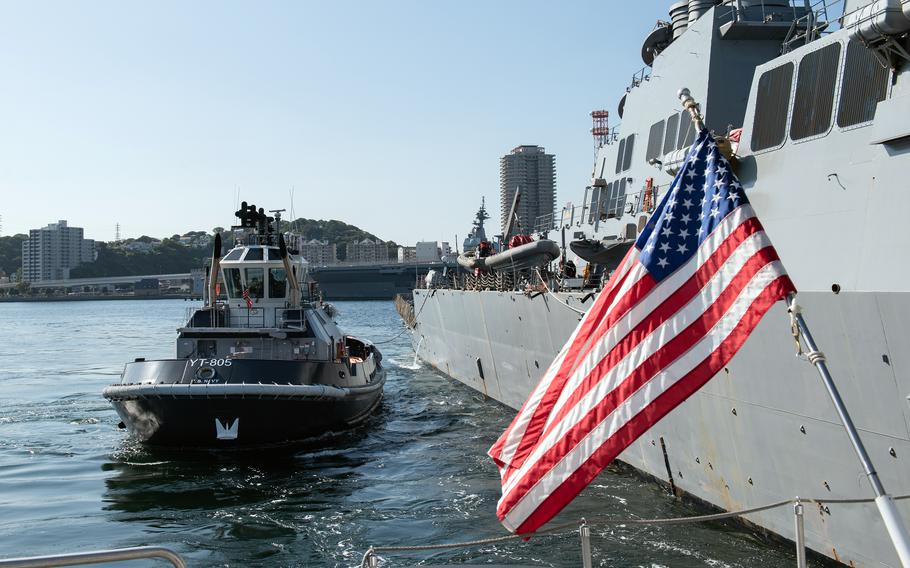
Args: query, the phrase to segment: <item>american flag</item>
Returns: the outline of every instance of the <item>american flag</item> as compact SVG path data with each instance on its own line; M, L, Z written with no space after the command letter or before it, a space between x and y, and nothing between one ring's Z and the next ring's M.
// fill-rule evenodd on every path
M707 130L701 131L684 164L641 234L513 421L488 452L500 469L502 490L496 514L509 531L531 533L551 519L591 482L614 458L727 364L772 305L795 289L724 156Z
M249 310L253 308L253 302L251 298L249 288L245 288L242 293L242 297L245 301Z

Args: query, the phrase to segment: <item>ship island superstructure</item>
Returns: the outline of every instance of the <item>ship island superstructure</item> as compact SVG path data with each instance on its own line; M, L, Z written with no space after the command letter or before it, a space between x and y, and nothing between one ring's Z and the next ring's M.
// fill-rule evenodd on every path
M616 262L632 244L673 179L696 133L688 114L679 107L678 91L685 86L701 104L707 126L729 145L739 179L798 290L801 304L883 481L893 494L910 494L910 360L906 353L910 334L910 234L903 229L910 205L905 172L910 168L910 2L854 0L845 2L730 1L690 0L670 5L670 22L659 22L642 44L643 68L616 100L621 125L606 126L604 110L595 117L599 142L591 178L581 201L537 222L537 232L563 242L566 257L584 266L587 250L613 250ZM796 496L841 499L873 497L842 426L814 369L796 355L785 306L781 303L771 310L727 368L622 453L620 460L680 491L724 510L738 510ZM573 279L560 292L546 293L519 279L523 286L473 290L463 286L414 291L413 341L420 357L444 373L517 410L596 297L598 281ZM846 565L882 568L899 564L874 505L831 504L806 509L806 535L808 547ZM748 522L785 538L795 539L792 512L772 509L749 516ZM904 500L899 506L906 519L910 509Z

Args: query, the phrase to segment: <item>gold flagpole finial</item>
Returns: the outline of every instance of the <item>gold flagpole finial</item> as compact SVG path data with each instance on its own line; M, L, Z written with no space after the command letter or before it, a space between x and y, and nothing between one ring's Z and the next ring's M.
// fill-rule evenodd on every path
M705 128L703 118L700 112L700 106L692 96L690 90L687 88L683 88L678 91L678 96L683 107L690 113L692 120L698 129L699 131Z

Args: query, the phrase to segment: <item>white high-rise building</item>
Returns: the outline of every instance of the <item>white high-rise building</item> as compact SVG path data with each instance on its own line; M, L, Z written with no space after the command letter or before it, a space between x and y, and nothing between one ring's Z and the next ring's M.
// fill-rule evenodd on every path
M517 211L522 232L529 233L533 230L538 217L553 214L556 208L555 171L555 155L546 153L544 147L522 144L500 159L500 179L502 228L504 232L516 190L520 188L520 199ZM518 231L513 227L513 235Z
M93 262L97 257L94 240L83 238L83 228L69 227L66 220L61 220L43 228L30 230L29 238L22 242L22 280L32 282L67 279L71 269L88 262Z

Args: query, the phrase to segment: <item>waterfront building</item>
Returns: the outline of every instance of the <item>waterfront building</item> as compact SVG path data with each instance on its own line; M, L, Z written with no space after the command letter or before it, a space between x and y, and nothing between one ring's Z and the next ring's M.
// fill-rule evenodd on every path
M504 233L516 190L520 188L520 199L517 212L521 229L527 233L533 229L537 218L544 215L552 215L556 209L555 172L555 155L546 153L544 147L531 145L523 145L515 148L508 154L500 158L500 186L502 222L501 227Z
M417 254L416 247L410 246L398 246L398 262L401 263L415 262L417 259Z
M155 297L160 295L160 281L156 278L144 278L135 284L134 291L134 296L149 297Z
M66 219L42 228L30 230L28 239L22 242L22 281L37 282L45 280L69 279L70 270L84 263L92 262L98 257L94 240L85 239L82 228L68 226Z
M440 260L440 250L437 241L429 241L427 242L418 242L416 245L416 260L419 262L432 262Z
M354 243L350 243L346 245L346 262L351 263L375 263L388 262L389 258L388 245L384 242L380 240L362 239L364 240Z
M323 266L337 264L337 248L336 244L315 239L307 240L301 236L297 238L297 248L300 255L312 265L317 266Z

